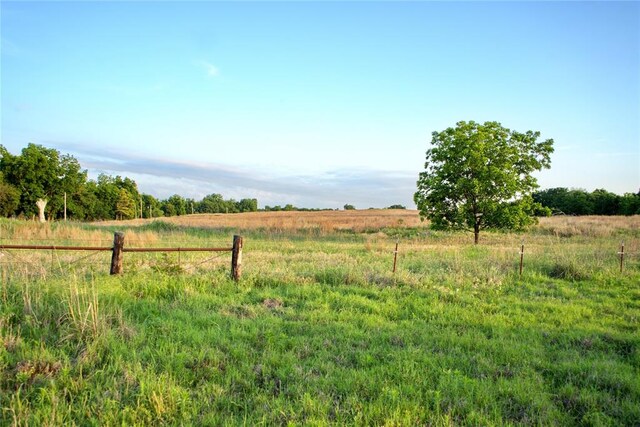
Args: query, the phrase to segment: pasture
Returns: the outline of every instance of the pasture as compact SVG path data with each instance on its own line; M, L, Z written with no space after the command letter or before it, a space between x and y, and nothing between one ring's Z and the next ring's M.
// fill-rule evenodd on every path
M366 210L333 212L279 212L221 215L194 215L164 219L92 224L36 223L0 220L0 243L109 245L116 230L124 231L129 246L228 246L234 233L244 235L243 277L237 284L229 278L229 255L126 254L122 276L108 276L109 253L83 254L1 251L0 328L0 425L348 425L637 425L640 415L640 217L547 217L527 233L484 232L477 247L470 233L433 232L420 222L415 211ZM518 275L520 245L525 242L523 275ZM618 252L622 240L627 256L621 273ZM391 273L396 241L399 247L397 272Z

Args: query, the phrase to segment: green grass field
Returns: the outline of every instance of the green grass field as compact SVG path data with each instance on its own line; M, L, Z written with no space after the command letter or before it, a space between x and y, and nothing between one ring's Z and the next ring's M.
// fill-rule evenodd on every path
M234 232L245 236L243 278L238 284L229 279L229 254L208 261L208 255L125 254L124 275L108 276L110 252L96 254L78 264L64 254L1 251L2 283L0 294L0 425L629 425L639 425L640 414L640 231L626 222L601 219L586 227L578 223L548 222L525 234L484 233L477 248L468 234L435 232L421 227L387 228L366 233L301 230L188 228L158 223L124 230L131 246L229 246ZM40 225L0 220L1 243L46 242L61 245L93 241L108 245L114 228L67 224ZM629 254L621 274L617 250L622 239ZM524 274L518 277L519 247L525 239ZM400 245L397 274L391 273L395 241Z

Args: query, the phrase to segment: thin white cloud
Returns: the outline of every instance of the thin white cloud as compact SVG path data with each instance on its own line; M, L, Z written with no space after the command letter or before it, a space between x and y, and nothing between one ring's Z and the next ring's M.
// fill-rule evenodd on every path
M83 167L88 168L93 176L103 172L110 174L122 174L136 180L142 192L148 192L157 197L167 197L173 193L198 199L209 193L220 193L227 197L241 198L258 197L260 204L283 205L289 203L304 207L340 207L348 202L360 208L373 207L383 207L398 203L413 207L412 198L418 173L403 171L393 171L362 169L334 169L310 175L296 175L282 174L272 170L259 170L205 162L187 162L150 156L128 152L124 157L121 151L104 147L93 147L82 144L57 142L48 144L60 149L67 150L77 157Z
M219 74L219 68L214 65L206 61L200 61L198 64L205 69L206 72L209 77L217 77Z

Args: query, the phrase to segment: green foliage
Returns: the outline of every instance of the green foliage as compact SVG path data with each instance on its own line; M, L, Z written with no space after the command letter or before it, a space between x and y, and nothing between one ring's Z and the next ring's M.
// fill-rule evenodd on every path
M200 213L225 213L227 210L227 205L224 200L222 195L218 194L211 194L204 197L198 205L197 211Z
M18 208L20 201L20 193L18 189L14 186L8 183L4 182L2 173L0 173L0 216L9 216L13 215Z
M167 199L163 204L162 208L164 209L165 216L186 215L187 211L187 202L182 196L175 194Z
M263 211L269 212L270 211L292 211L311 212L328 211L332 211L335 209L327 208L303 208L294 206L288 203L284 208L282 206L278 205L273 206L265 205Z
M349 204L345 204L343 208L345 209L343 210L354 210L356 209L354 205Z
M400 204L395 204L385 208L388 209L399 209L403 210L407 207Z
M161 205L159 201L154 197L150 195L146 194L141 195L143 202L143 218L154 218L158 217L163 216L163 212L161 209Z
M181 227L175 224L168 222L160 220L155 220L150 223L147 223L137 228L140 230L161 233L168 233L180 231Z
M119 218L152 217L183 215L196 212L203 213L228 213L257 211L258 203L256 198L247 198L237 201L232 199L224 200L220 194L209 195L199 202L176 194L161 202L150 195L140 194L135 181L127 177L100 174L96 180L87 180L87 173L73 156L60 154L57 150L30 143L19 155L12 155L0 144L0 215L7 216L18 214L28 217L37 214L36 201L41 198L47 200L46 217L60 220L64 215L64 198L66 193L68 218L76 220L99 220ZM123 189L128 196L123 196Z
M522 229L535 221L534 213L540 208L529 196L537 186L537 181L530 173L550 166L550 155L553 151L553 139L537 142L540 133L529 131L522 133L506 129L496 122L487 122L482 125L472 121L468 122L461 121L453 128L449 128L441 132L433 132L432 147L426 153L425 171L420 174L414 199L420 211L421 216L429 219L435 229L469 229L474 231L476 244L481 229L490 228Z
M135 201L129 192L125 189L121 188L119 192L118 199L116 203L116 219L131 219L135 217L135 211L136 205Z
M246 199L241 199L237 204L237 208L239 212L256 212L258 209L258 204L257 199L253 198L253 199L244 198Z
M552 265L548 273L550 277L555 278L574 281L586 280L589 277L577 263L565 260L560 260Z
M249 212L254 212L258 210L258 204L257 199L241 199L239 202L232 199L224 200L223 196L219 194L211 194L204 197L200 202L196 203L196 211L200 213L226 213Z
M176 274L183 273L184 270L178 262L168 254L164 253L160 259L155 263L151 267L154 271L166 274Z
M640 191L637 193L625 193L622 197L620 201L620 214L625 215L635 215L640 214Z
M63 217L64 194L67 193L73 208L75 208L74 202L79 200L83 185L86 181L87 172L82 170L77 160L69 155L61 155L57 150L46 148L40 145L30 144L17 156L10 154L4 147L0 146L0 171L4 176L5 181L17 188L20 194L20 202L16 210L27 217L37 214L36 200L41 199L48 200L46 210L48 218L59 218ZM78 206L77 211L82 210Z
M559 187L536 192L532 195L535 201L550 209L555 213L570 215L633 215L640 214L640 192L635 194L631 193L627 193L622 196L615 194L603 189L598 189L590 193L584 190L578 189L570 189Z

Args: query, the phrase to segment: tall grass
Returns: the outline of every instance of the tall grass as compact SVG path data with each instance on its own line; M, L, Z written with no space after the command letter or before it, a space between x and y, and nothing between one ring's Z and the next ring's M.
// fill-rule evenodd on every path
M296 229L276 231L258 226L240 232L245 236L244 277L238 284L229 279L229 254L193 269L182 268L191 260L125 253L125 273L117 278L108 276L108 258L93 258L86 270L31 253L19 255L31 264L3 263L0 293L0 425L260 425L636 425L640 415L640 287L639 240L631 219L580 219L574 224L553 217L527 234L484 233L479 247L472 244L472 235L429 231L420 227L383 227L372 232L324 232L316 234ZM155 225L125 229L127 244L156 246L229 244L236 229ZM112 228L69 224L31 225L49 229L48 239L71 235L79 240L111 237ZM30 235L25 223L0 222L3 241L16 241ZM622 238L629 258L620 274L617 251ZM517 275L521 240L525 242L524 276ZM562 235L565 227L583 227L587 222L594 230ZM400 248L397 274L391 272L396 240Z

